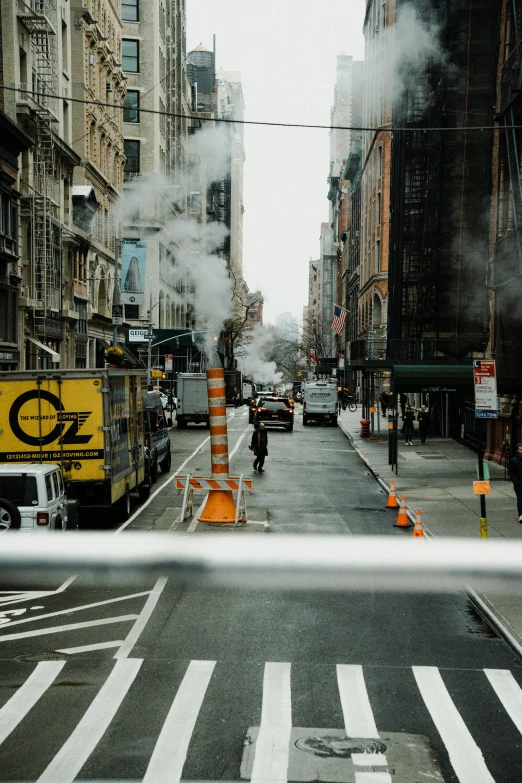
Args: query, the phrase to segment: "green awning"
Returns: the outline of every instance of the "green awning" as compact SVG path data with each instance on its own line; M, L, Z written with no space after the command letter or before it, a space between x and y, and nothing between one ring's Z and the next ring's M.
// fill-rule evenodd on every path
M411 365L405 364L393 365L392 369L391 388L391 393L402 392L434 392L439 391L444 392L455 391L466 388L473 390L473 368L471 363L463 365L439 364L431 364Z

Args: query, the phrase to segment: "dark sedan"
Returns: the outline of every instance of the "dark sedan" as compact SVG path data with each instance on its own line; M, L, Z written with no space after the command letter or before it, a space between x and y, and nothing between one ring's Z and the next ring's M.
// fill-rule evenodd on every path
M265 398L258 399L254 415L254 421L262 422L267 426L280 426L284 427L289 431L293 431L294 417L294 410L290 402L287 398Z

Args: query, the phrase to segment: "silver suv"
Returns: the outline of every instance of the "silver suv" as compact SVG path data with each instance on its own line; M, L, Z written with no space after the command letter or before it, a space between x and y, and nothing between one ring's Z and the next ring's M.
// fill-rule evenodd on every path
M21 463L0 465L0 532L11 530L66 530L68 522L68 506L63 479L59 465L55 464L40 464Z

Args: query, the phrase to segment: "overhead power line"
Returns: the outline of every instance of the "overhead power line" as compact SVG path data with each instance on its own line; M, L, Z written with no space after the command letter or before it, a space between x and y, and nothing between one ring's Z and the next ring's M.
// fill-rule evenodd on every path
M196 119L205 122L214 122L258 126L332 130L347 130L363 132L406 132L417 131L458 132L497 130L501 128L505 130L521 129L522 125L502 125L446 126L392 126L388 125L384 126L368 127L303 123L275 122L256 120L243 120L224 118L204 117L199 114L181 114L151 109L144 109L139 107L138 112L191 120ZM50 98L114 109L120 111L125 108L113 103L59 96L52 93L30 91L0 84L0 88L16 92L21 92L33 96Z

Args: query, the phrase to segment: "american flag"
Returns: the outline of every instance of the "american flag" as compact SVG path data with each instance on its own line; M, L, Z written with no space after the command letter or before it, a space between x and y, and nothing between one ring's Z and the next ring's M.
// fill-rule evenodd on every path
M346 318L348 311L340 306L335 304L334 311L334 315L330 327L332 329L339 335L342 333L345 324Z

